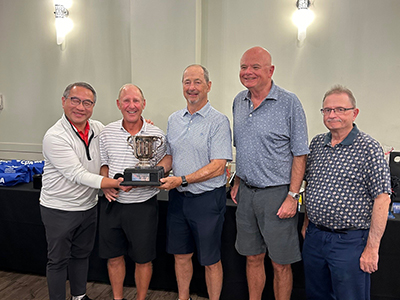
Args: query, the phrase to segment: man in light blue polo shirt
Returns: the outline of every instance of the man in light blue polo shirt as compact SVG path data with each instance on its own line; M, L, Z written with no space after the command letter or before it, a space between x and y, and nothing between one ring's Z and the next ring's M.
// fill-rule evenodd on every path
M160 180L162 184L160 188L169 190L169 202L167 220L167 252L173 254L175 258L175 269L178 286L179 300L185 300L190 299L189 287L193 272L192 261L193 253L196 247L200 264L205 266L206 282L210 300L215 300L219 299L222 287L221 242L221 237L226 207L226 194L225 190L226 178L225 170L226 162L232 160L231 132L228 118L213 108L208 101L208 93L211 87L208 71L201 65L191 65L185 69L182 80L183 86L183 94L187 101L187 107L174 113L169 117L167 132L167 154L159 165L164 166L166 173L172 169L174 175Z
M305 169L307 153L309 153L306 120L302 106L296 95L277 86L272 80L274 69L269 52L262 47L254 47L244 53L240 62L240 81L247 89L241 92L235 97L233 105L233 121L234 145L236 149L236 176L231 193L232 198L238 205L236 216L237 222L237 233L236 248L239 253L247 257L246 269L250 300L260 300L265 284L264 258L267 251L272 263L274 274L274 286L275 300L290 299L293 283L291 264L301 260L297 228L297 207L299 192Z

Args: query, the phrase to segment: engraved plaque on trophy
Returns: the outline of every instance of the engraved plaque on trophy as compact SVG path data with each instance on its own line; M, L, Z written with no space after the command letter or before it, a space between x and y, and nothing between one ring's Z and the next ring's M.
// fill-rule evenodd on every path
M163 144L163 138L158 136L145 136L130 136L127 140L128 145L133 149L134 156L140 161L135 167L128 168L124 170L124 180L120 185L129 186L160 186L160 179L164 177L164 168L160 166L154 166L151 161L151 160L155 155L157 151Z

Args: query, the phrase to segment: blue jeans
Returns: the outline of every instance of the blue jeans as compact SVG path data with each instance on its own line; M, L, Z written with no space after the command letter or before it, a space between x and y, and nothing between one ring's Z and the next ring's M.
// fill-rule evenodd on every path
M370 300L370 274L363 272L360 268L360 258L367 241L369 230L362 230L346 231L346 233L338 233L323 231L317 228L311 221L307 229L302 253L304 266L306 291L307 299L312 300Z

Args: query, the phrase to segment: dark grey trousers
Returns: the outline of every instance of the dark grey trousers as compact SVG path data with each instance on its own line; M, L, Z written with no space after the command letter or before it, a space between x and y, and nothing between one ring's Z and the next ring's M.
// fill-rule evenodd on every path
M86 294L86 287L89 262L89 257L94 245L97 222L97 206L85 211L65 211L48 208L41 206L41 215L45 228L48 247L47 280L50 300L66 300L66 289L65 285L68 277L70 283L71 295L76 296Z

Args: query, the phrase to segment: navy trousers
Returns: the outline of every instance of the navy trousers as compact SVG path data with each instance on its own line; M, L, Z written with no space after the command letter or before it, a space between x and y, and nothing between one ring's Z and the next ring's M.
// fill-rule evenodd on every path
M305 283L307 299L312 300L370 300L370 274L363 272L360 268L360 258L367 241L369 230L361 230L347 231L344 233L338 233L323 231L317 228L310 222L306 232L303 248L303 259L305 275Z

